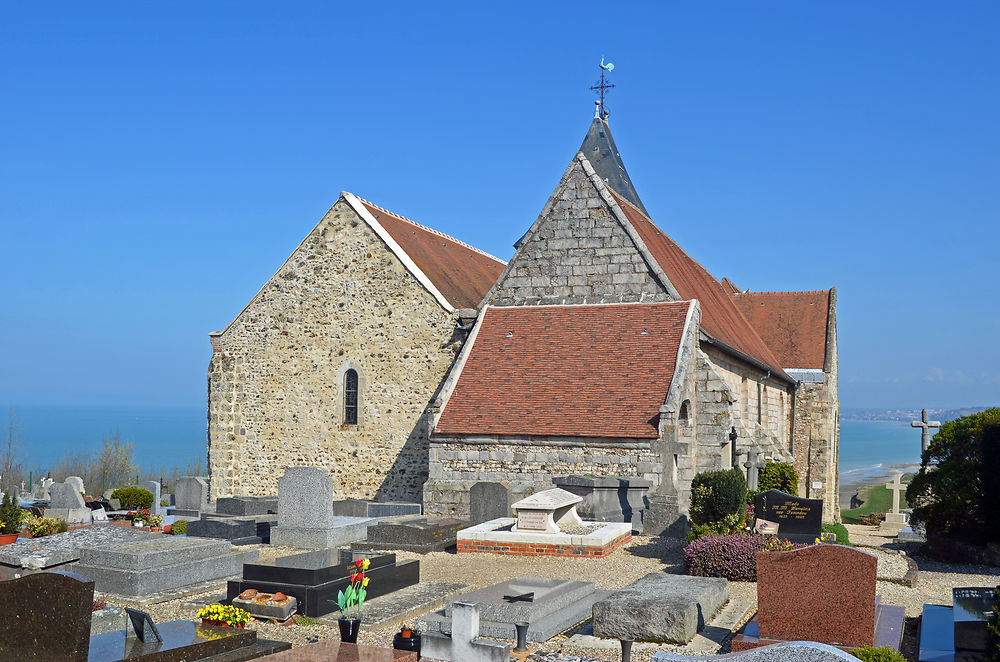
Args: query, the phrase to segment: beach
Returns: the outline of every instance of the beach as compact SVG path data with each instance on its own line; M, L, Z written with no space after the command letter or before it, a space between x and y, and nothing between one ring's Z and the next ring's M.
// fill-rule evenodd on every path
M893 464L889 465L882 465L841 472L840 476L839 497L841 510L849 509L852 497L862 487L884 484L892 481L895 475L899 473L905 474L919 472L920 464Z

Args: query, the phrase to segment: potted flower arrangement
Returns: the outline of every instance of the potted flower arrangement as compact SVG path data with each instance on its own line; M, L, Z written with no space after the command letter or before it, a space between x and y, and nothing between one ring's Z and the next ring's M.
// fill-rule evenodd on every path
M211 604L199 609L197 616L202 619L202 623L206 625L213 625L233 627L240 629L244 629L247 623L251 621L251 614L245 610L229 605Z
M126 515L131 519L133 527L139 527L146 526L149 519L151 517L148 509L138 509L130 512Z
M145 518L146 523L149 527L151 532L159 532L163 530L162 527L164 521L164 517L159 515L147 515Z
M359 559L355 561L356 572L350 574L350 583L346 590L338 591L337 603L341 613L338 622L342 642L356 643L361 621L361 612L366 596L366 589L370 578L365 575L370 565L370 559ZM350 615L353 608L354 616Z
M4 494L0 507L0 545L10 544L16 541L22 525L22 512L16 497L12 494Z

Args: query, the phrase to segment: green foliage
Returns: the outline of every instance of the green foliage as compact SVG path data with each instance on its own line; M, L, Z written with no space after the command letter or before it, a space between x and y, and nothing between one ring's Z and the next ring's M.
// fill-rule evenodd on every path
M36 538L42 537L53 534L66 532L68 529L67 523L62 519L56 519L45 517L31 517L27 522L27 527L32 536Z
M906 493L907 500L913 508L913 520L923 523L929 533L949 533L980 543L1000 539L1000 527L996 524L998 515L994 512L1000 489L1000 408L993 408L944 423L922 455L921 471L912 479Z
M313 626L319 624L317 620L311 617L309 617L303 614L294 614L295 624L302 626Z
M703 524L693 524L688 534L688 540L692 541L707 535L724 535L735 534L741 532L745 523L745 517L737 514L726 515L722 520Z
M843 524L837 523L822 524L822 531L825 532L835 533L837 537L837 544L850 545L849 536L849 532Z
M171 526L171 535L185 535L187 531L187 527L188 521L183 519L179 519L174 522Z
M907 662L905 657L902 653L887 646L877 648L870 646L864 646L850 651L854 656L866 662Z
M730 470L705 472L697 474L692 481L692 492L690 514L691 521L695 524L704 524L723 521L726 516L735 515L740 517L744 515L747 487L742 472L735 468Z
M22 518L22 513L16 497L12 494L6 493L0 503L0 535L6 535L15 534L19 532L21 528Z
M154 496L152 492L143 488L133 487L118 488L112 493L111 498L119 500L123 509L148 509L153 505Z
M758 485L759 491L765 491L773 489L781 491L791 495L797 496L798 479L798 475L793 465L783 462L772 462L767 464L759 470L758 477Z
M892 499L892 491L886 488L884 483L861 488L858 494L864 503L858 508L841 510L841 520L848 524L860 524L862 515L877 513L880 517L891 509ZM916 474L905 474L902 479L903 485L908 485ZM900 508L909 508L905 498L905 493L900 494Z

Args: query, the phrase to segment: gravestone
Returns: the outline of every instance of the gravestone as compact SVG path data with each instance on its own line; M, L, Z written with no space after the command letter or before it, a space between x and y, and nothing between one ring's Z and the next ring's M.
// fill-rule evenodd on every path
M410 551L423 554L439 551L444 551L456 545L458 531L467 526L466 522L451 518L429 518L418 515L385 518L367 529L367 537L365 541L351 544L351 549L372 551L381 550L391 550Z
M440 633L426 632L422 634L421 656L425 657L456 662L506 662L510 660L510 645L492 641L480 637L480 604L473 602L457 601L452 604L450 637Z
M358 499L335 500L333 506L334 515L354 517L366 517L377 518L394 517L408 515L420 515L422 511L422 504L414 502L402 502L398 501L388 502L381 502Z
M155 481L145 481L138 486L149 491L153 494L153 501L149 511L151 515L165 515L165 509L160 505L161 499L161 487L159 482Z
M582 501L577 507L577 511L581 518L590 521L613 522L632 522L634 531L643 531L643 514L647 507L646 496L651 486L651 481L634 477L596 476L569 475L552 478L554 486L581 497Z
M823 500L802 498L787 494L778 490L771 490L758 494L755 498L755 517L778 524L777 536L795 542L812 542L821 536L822 526Z
M727 579L673 575L658 572L649 574L593 604L593 628L595 636L605 638L688 644L729 599L729 589Z
M0 571L5 577L9 576L7 569L39 570L58 566L78 560L84 547L111 547L118 544L164 537L130 527L110 526L91 526L77 529L36 539L20 539L14 543L0 547Z
M922 452L928 449L931 437L930 433L930 429L936 429L941 427L940 421L933 421L929 420L927 409L922 409L920 421L911 421L911 427L917 428L921 428L921 442Z
M582 502L582 497L559 488L554 488L536 493L511 505L514 510L517 521L512 530L516 532L538 532L559 533L562 527L571 528L583 526L583 522L576 510L576 505Z
M368 526L375 523L375 519L367 518L337 517L333 513L333 479L325 469L313 467L289 467L278 481L278 526L270 528L271 544L298 547L328 548L365 539Z
M0 621L0 660L87 662L88 658L94 586L94 582L86 577L71 573L45 572L32 574L0 583L0 603L8 613Z
M742 464L747 469L747 486L749 491L756 491L758 488L759 469L766 465L766 462L761 462L760 454L756 450L751 450L747 452L748 460Z
M85 489L84 482L82 478L77 476L69 476L63 481L65 484L72 485L81 495L85 494Z
M278 513L278 498L271 496L239 496L237 497L221 497L216 500L216 513L220 515L243 516L252 516L274 514Z
M209 485L200 477L185 476L179 479L174 486L175 502L175 508L171 509L171 514L182 517L198 517L200 513L208 502L209 494Z
M47 501L51 499L50 488L53 483L52 479L44 478L35 484L32 496L33 500L38 501Z
M470 488L470 525L477 525L498 518L511 516L511 490L509 484L502 482L477 482Z
M880 526L880 530L895 534L907 526L907 519L906 515L900 512L900 492L905 490L906 486L901 484L902 473L897 473L892 482L886 483L886 488L892 491L892 511L885 514L885 519Z
M54 483L50 489L50 506L44 510L46 517L62 519L69 525L78 524L90 524L92 520L92 512L87 506L81 493L74 484L66 483Z
M898 650L902 639L904 608L881 604L876 595L877 556L854 548L831 544L821 544L784 552L761 552L756 557L758 613L737 637L732 640L732 650L737 651L783 641L815 641L844 647L885 646Z
M987 626L994 602L994 589L985 587L961 587L952 589L953 599L954 644L956 650L975 651L985 651L987 646Z
M835 647L817 642L798 641L770 645L724 656L725 662L857 662L858 658ZM703 662L709 659L718 659L718 656L690 655L656 652L652 658L652 662Z

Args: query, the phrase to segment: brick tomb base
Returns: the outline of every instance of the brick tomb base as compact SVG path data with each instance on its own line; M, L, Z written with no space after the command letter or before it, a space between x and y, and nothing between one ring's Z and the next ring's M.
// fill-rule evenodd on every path
M523 556L548 556L598 558L606 557L617 549L626 545L631 541L632 527L630 523L610 522L583 522L582 529L597 528L582 534L566 533L532 533L510 530L516 520L512 518L500 518L460 530L457 535L457 553L486 553Z

